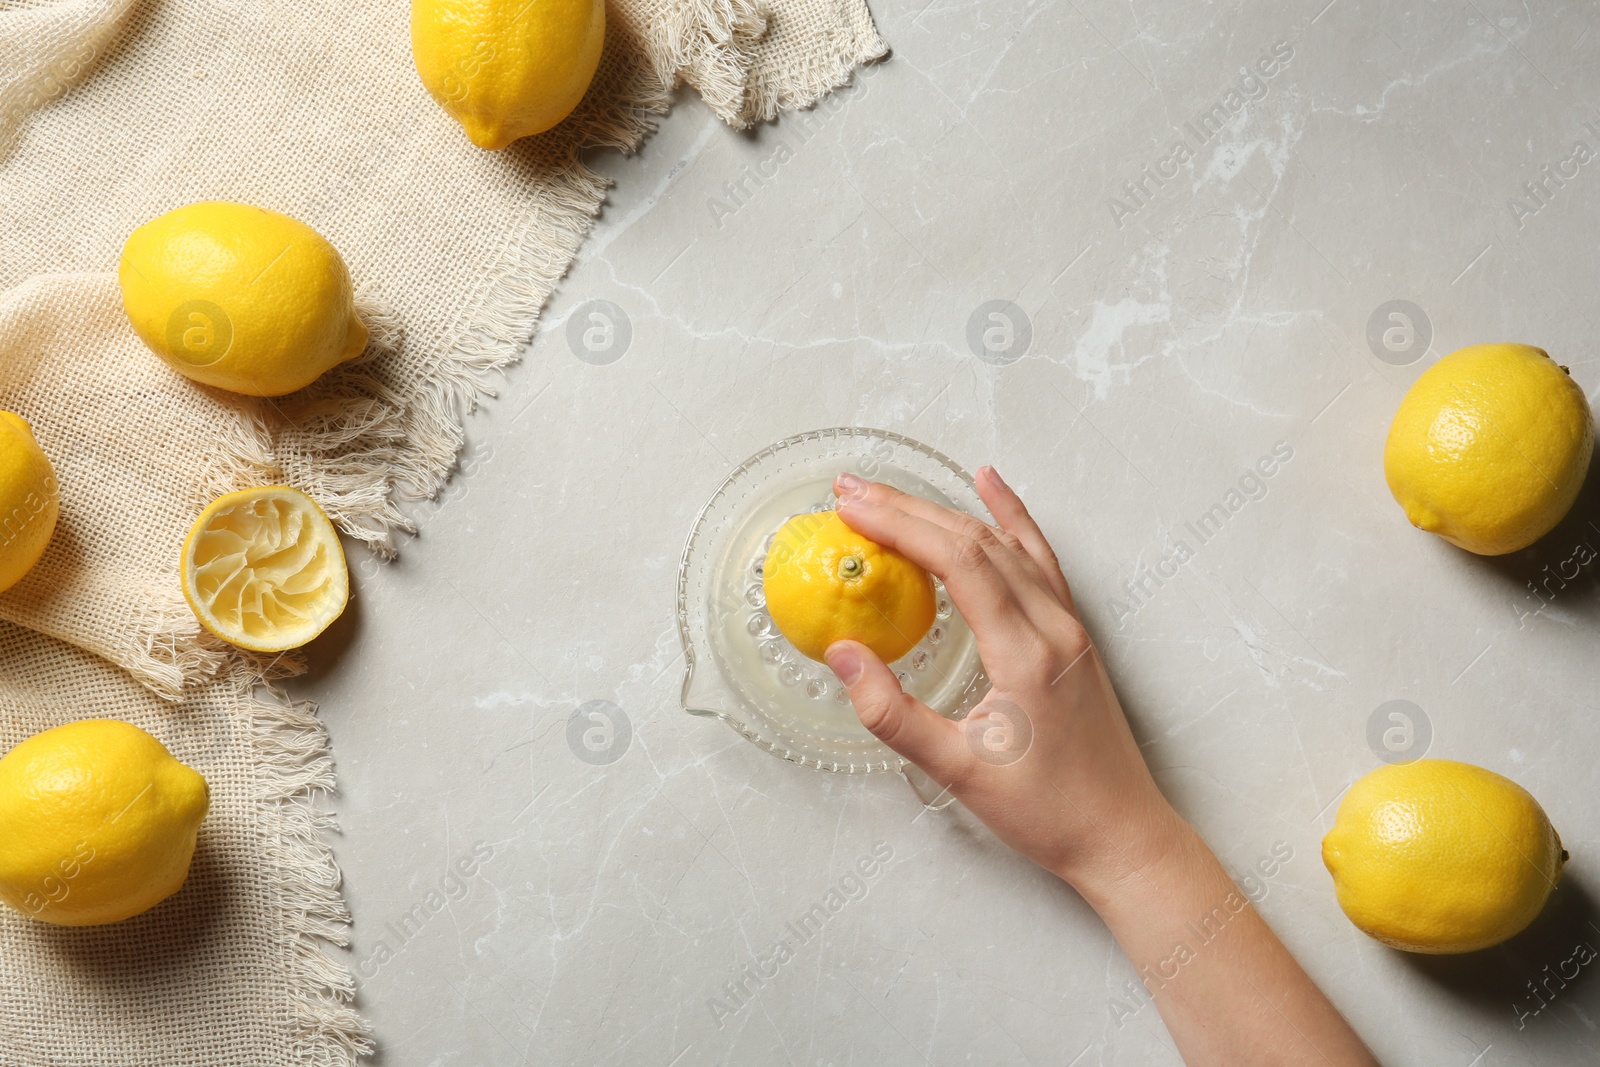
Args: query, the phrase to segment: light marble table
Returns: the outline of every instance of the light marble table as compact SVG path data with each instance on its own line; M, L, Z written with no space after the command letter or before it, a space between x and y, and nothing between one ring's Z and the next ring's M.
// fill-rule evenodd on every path
M609 206L500 396L472 419L463 470L393 567L356 559L358 597L293 691L321 703L341 772L339 856L356 922L350 956L386 1067L432 1064L1177 1064L1156 1011L1127 997L1133 970L1081 900L998 844L961 808L928 814L897 776L840 777L794 767L680 708L674 577L685 534L703 500L736 463L769 443L804 429L851 424L890 428L934 445L970 469L991 461L1024 493L1061 555L1161 784L1241 876L1276 849L1291 856L1260 884L1259 908L1388 1063L1491 1067L1600 1061L1600 965L1536 1002L1526 987L1599 938L1597 609L1595 507L1529 552L1496 562L1471 557L1410 528L1384 486L1379 454L1389 418L1407 385L1441 353L1486 340L1544 345L1595 393L1596 274L1600 149L1600 17L1589 4L1469 0L1194 3L910 1L875 11L894 56L818 109L743 136L686 96L636 158L597 157L617 183ZM1374 766L1392 700L1407 701L1416 744L1511 775L1543 801L1574 856L1566 883L1534 934L1471 960L1408 959L1355 932L1339 911L1318 848L1342 789ZM629 732L613 763L584 762L568 744L568 717L591 699L622 708ZM600 353L568 341L599 299L622 309L628 343ZM783 937L793 957L734 1001L723 986ZM796 938L788 926L821 902L838 904L819 933ZM842 903L827 896L864 858L873 874ZM1197 536L1193 523L1221 503L1228 516Z

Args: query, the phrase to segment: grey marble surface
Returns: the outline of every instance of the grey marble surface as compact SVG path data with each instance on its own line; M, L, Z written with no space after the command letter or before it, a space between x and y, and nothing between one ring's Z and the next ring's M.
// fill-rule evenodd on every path
M1160 783L1240 875L1276 849L1293 854L1261 883L1259 908L1388 1063L1461 1067L1600 1060L1600 978L1586 971L1543 1005L1525 986L1600 938L1595 573L1578 544L1600 547L1595 505L1530 551L1497 562L1474 558L1408 527L1381 476L1382 436L1404 390L1437 356L1469 343L1509 339L1545 346L1594 394L1600 174L1600 111L1600 18L1589 4L1459 0L1196 4L1070 0L911 3L875 5L894 56L816 110L742 136L686 97L636 158L597 157L617 184L605 214L499 397L473 418L462 471L393 567L354 558L358 597L293 691L321 703L342 776L340 857L355 918L351 963L386 1066L463 1064L1177 1064L1156 1010L1127 996L1134 971L1081 900L998 844L960 807L929 814L899 777L836 777L791 766L680 707L674 582L680 547L699 506L734 464L802 429L848 424L886 427L927 442L971 469L991 461L1023 492L1060 553ZM1368 723L1389 700L1408 700L1434 755L1473 761L1517 779L1542 801L1574 856L1564 885L1537 930L1503 949L1454 962L1411 959L1365 938L1339 912L1318 848L1342 789L1377 763ZM568 717L591 699L620 707L629 730L612 763L584 762L568 744ZM628 344L602 353L568 342L598 299L622 309ZM792 957L739 1001L723 985L785 937ZM982 348L987 302L1008 301L1012 347ZM788 926L818 904L837 904L819 933L799 939ZM1231 517L1204 541L1186 526L1220 502ZM1527 584L1563 569L1578 575L1542 599Z

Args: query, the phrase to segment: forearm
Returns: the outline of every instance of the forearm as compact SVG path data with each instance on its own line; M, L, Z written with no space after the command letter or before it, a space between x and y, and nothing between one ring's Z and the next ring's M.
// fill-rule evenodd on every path
M1089 879L1068 877L1106 922L1149 991L1188 1067L1291 1064L1376 1065L1376 1060L1339 1013L1296 962L1196 832L1175 817L1144 850L1137 866Z
M958 726L906 692L889 666L859 642L842 640L829 647L827 656L867 729L946 787L1008 844L1073 885L1105 920L1147 985L1189 1067L1326 1064L1330 1067L1375 1067L1375 1059L1270 930L1201 839L1171 808L1151 776L1101 661L1084 630L1055 554L1015 493L987 466L975 485L1000 527L845 473L838 477L839 514L853 530L905 556L941 579L973 631L993 688Z

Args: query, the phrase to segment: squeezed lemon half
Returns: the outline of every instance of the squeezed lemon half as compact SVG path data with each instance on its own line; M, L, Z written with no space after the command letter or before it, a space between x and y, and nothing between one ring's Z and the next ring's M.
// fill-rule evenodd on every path
M300 647L316 637L342 613L349 598L347 563L334 526L311 498L293 487L270 486L239 491L222 496L205 508L191 529L182 548L181 572L185 596L200 622L213 634L239 647L260 652L278 652Z

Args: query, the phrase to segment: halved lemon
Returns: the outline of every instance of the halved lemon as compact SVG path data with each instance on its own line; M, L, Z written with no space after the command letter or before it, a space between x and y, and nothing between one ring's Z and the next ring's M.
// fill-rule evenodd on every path
M303 492L283 485L240 490L220 497L203 510L184 542L180 567L185 596L200 622L209 632L237 646L257 652L279 652L300 647L315 638L343 612L348 600L349 583L345 558L335 527L312 499Z

